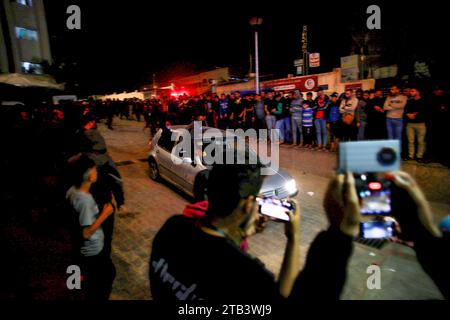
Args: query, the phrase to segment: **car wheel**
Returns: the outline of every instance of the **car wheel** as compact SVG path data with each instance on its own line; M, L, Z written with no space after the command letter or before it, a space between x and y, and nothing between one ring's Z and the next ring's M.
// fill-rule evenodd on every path
M158 166L156 162L153 158L149 158L148 163L149 161L149 174L151 179L155 181L158 181L160 177Z
M207 179L206 175L202 172L200 172L197 176L195 180L194 187L194 198L195 202L201 202L207 200Z

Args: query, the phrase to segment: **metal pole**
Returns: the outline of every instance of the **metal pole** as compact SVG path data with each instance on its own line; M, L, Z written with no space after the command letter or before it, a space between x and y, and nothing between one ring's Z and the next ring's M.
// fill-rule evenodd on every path
M259 59L258 40L258 31L255 31L255 78L256 90L256 94L259 94L260 92L259 72Z

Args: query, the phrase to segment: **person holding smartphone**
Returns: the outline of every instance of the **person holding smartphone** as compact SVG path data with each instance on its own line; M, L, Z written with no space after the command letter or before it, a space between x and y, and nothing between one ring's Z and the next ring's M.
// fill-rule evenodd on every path
M150 286L153 299L163 301L190 300L227 301L231 298L242 301L273 301L289 297L300 268L300 207L294 203L295 210L288 212L289 220L286 225L287 242L278 282L272 273L266 269L260 261L242 250L241 245L245 240L256 233L264 230L266 220L261 217L256 199L259 193L263 178L260 174L260 166L251 164L215 164L209 174L208 181L208 209L203 218L191 218L179 215L171 217L157 234L153 243L149 271ZM227 151L224 155L225 159L237 156L237 152Z

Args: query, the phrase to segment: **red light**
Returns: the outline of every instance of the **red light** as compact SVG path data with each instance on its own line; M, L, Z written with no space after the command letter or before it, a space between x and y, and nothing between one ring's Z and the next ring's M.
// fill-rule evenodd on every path
M382 188L382 184L379 182L373 182L369 183L369 189L371 190L378 191L376 190L381 190Z

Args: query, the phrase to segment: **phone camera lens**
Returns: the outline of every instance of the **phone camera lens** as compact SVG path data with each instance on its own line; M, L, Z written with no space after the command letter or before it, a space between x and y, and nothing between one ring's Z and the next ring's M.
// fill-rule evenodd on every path
M397 159L397 155L395 150L391 148L384 148L380 150L377 155L377 159L380 164L384 166L388 166L394 164Z

